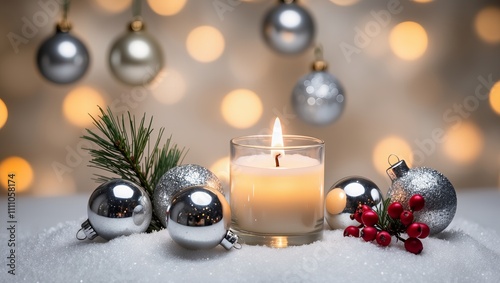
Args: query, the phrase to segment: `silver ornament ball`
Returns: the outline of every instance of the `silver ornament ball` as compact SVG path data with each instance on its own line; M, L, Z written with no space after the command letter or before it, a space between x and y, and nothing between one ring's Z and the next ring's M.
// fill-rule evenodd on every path
M146 231L150 223L152 215L152 205L146 191L140 187L129 181L120 179L114 179L100 185L91 195L88 202L88 220L82 224L82 228L87 238L91 240L97 236L101 237L108 240L121 236L129 235Z
M299 117L304 121L310 124L322 126L332 123L339 118L343 111L345 103L345 98L343 89L338 80L329 73L324 71L313 71L300 79L295 86L292 93L292 106Z
M229 229L231 218L231 214L229 205L223 195L219 192L207 187L195 186L184 189L173 196L172 200L167 212L167 229L169 234L174 241L181 246L188 249L209 249L221 244L227 249L231 248L238 239Z
M130 30L114 41L109 53L109 66L114 76L120 81L126 84L136 86L145 85L151 82L156 77L163 67L164 63L163 53L161 47L154 37L147 33L142 27L138 31Z
M166 221L167 209L174 194L185 188L195 186L203 186L211 188L223 194L222 184L216 175L206 168L202 166L194 164L183 165L177 166L167 171L160 179L154 191L153 196L154 212L165 228L166 226Z
M441 173L436 170L426 167L408 168L408 167L403 159L390 167L387 172L392 182L387 194L391 198L391 202L398 201L403 205L405 209L409 209L408 201L415 194L419 194L423 196L426 204L422 210L414 212L415 221L424 223L428 225L430 229L430 235L434 235L444 230L452 221L456 212L457 206L457 198L455 190L450 181Z
M342 179L338 181L327 191L325 199L325 218L327 222L332 229L344 229L351 225L360 225L356 220L352 220L350 217L356 210L359 204L365 204L374 207L381 203L383 199L382 193L376 184L370 180L359 176L350 176Z
M315 36L315 27L313 19L307 10L291 1L291 3L287 3L284 2L271 9L265 16L262 29L265 42L274 50L280 53L287 54L296 54L305 50L311 46Z
M67 84L72 83L80 79L87 71L89 64L89 54L86 47L80 40L69 33L58 29L54 35L45 40L39 48L37 54L37 66L41 74L48 80L57 84Z

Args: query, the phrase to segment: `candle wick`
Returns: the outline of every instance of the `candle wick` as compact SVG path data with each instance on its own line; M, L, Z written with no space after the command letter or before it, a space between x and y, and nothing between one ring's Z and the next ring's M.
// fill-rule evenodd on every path
M281 153L279 153L275 155L275 159L276 167L279 167L280 166L278 157L281 156Z

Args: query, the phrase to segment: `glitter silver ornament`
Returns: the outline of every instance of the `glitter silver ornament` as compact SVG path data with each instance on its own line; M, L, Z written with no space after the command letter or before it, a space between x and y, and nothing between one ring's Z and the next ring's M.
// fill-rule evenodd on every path
M68 23L65 25L58 24L56 30L55 34L44 41L38 50L37 55L37 66L41 74L48 80L57 84L67 84L72 83L80 79L87 71L89 64L89 54L86 47L80 40L69 33L70 27Z
M309 12L302 7L298 5L292 0L282 0L280 4L271 9L265 16L263 24L263 36L267 44L274 50L280 53L287 54L296 54L302 52L312 45L315 35L315 27L314 22Z
M136 20L131 23L129 31L116 39L111 48L109 54L109 65L113 74L117 79L126 84L138 86L148 84L156 77L163 67L164 63L163 53L161 47L155 39L144 30L144 25L142 21Z
M351 225L360 225L356 220L352 220L350 217L356 210L359 204L365 204L374 207L381 203L383 200L382 193L376 184L370 180L359 176L350 176L342 179L336 182L327 192L325 199L325 218L327 222L332 229L344 229Z
M455 189L449 180L441 173L433 169L424 167L420 167L409 169L405 161L400 160L388 169L387 173L392 181L392 183L388 191L388 195L391 199L391 202L398 201L402 203L405 209L409 209L408 202L411 197L415 194L419 194L423 196L425 200L425 205L422 210L414 212L415 221L424 223L428 225L430 229L430 235L434 235L444 230L453 221L457 206L457 199Z
M208 187L195 186L186 188L174 194L170 205L167 211L167 230L173 240L182 247L189 249L210 249L220 244L225 248L229 250L236 244L238 238L229 228L231 220L231 214L229 205L223 195L219 192Z
M114 179L100 185L91 195L88 202L88 219L81 225L82 227L78 233L76 238L83 239L87 238L91 240L98 236L108 240L121 236L129 235L146 231L150 223L152 215L152 204L145 190L130 181L119 179ZM79 234L82 230L86 237L80 237Z
M195 164L189 164L185 165L181 165L173 168L166 172L160 179L154 191L153 196L154 212L165 228L166 222L167 209L174 194L185 188L195 186L204 186L209 187L223 194L222 184L215 174L206 168Z

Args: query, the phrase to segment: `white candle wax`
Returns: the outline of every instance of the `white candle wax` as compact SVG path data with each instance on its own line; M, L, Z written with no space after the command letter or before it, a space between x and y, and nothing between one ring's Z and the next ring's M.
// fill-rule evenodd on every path
M262 155L242 156L231 163L231 211L238 230L269 234L297 234L315 231L323 224L323 184L324 172L323 165L317 160L310 157L297 154L285 154L279 158L280 167L276 167L274 158L270 155Z

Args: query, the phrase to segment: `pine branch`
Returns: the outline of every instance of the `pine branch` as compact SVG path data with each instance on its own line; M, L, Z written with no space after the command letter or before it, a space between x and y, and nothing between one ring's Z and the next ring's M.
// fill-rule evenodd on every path
M100 106L101 115L97 118L91 117L99 133L86 129L87 134L81 137L95 144L93 148L85 148L90 154L92 158L89 166L106 171L123 179L128 180L144 188L151 199L152 198L154 190L160 178L165 172L181 163L185 154L184 149L179 149L176 144L171 145L171 135L161 148L160 144L165 128L160 128L159 133L151 148L150 140L153 131L152 124L153 118L146 124L145 113L137 126L135 117L127 111L127 122L124 116L116 117L108 106L106 113ZM147 232L161 229L161 223L154 215ZM101 184L117 177L96 174L94 180Z

